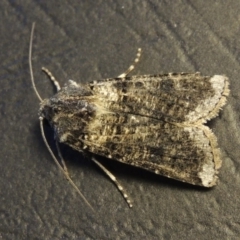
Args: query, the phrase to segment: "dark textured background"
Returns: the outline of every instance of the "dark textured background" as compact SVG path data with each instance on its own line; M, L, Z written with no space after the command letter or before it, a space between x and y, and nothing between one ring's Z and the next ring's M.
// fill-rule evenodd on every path
M225 1L177 0L172 2L155 0L143 1L114 0L110 1L55 1L1 0L0 5L0 63L0 109L1 113L0 184L0 239L168 239L239 239L240 233L240 125L239 121L240 99L240 1L233 0ZM43 98L53 95L54 90L46 76L41 71L42 66L48 67L63 85L69 78L81 82L117 76L127 68L134 58L138 47L143 49L142 59L133 74L147 74L185 71L190 72L200 71L204 75L223 74L229 76L231 93L227 103L220 115L209 123L218 138L222 152L223 164L220 174L220 184L210 191L171 180L137 169L106 160L102 160L124 185L134 203L134 208L130 210L116 188L94 164L69 148L62 147L71 175L74 180L96 211L92 212L67 182L55 165L41 138L37 113L39 105L31 85L28 64L28 49L31 24L36 21L33 52L33 64L37 87ZM53 146L52 130L46 125L47 138Z

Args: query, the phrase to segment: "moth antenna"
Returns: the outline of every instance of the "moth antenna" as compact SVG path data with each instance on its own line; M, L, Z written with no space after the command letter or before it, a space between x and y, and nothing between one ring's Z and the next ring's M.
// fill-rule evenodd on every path
M123 78L127 76L135 67L135 65L139 62L142 50L140 49L142 48L138 48L138 50L136 56L136 57L133 64L131 65L130 66L126 71L118 76L118 78Z
M29 52L29 65L31 80L33 88L35 92L35 93L40 101L41 102L43 101L36 88L35 83L33 72L32 63L32 53L33 37L35 25L35 22L33 22L30 36Z
M93 157L92 158L92 159L101 169L114 183L117 186L118 190L119 190L126 201L130 208L134 207L133 206L130 199L129 199L127 194L122 186L117 180L115 176L109 171L98 161Z
M84 201L91 209L94 213L95 211L91 205L84 196L79 189L72 180L69 175L67 171L64 170L64 167L62 167L56 158L49 145L47 141L44 133L43 122L43 118L41 117L39 118L40 122L40 126L42 137L46 146L52 157L54 161L70 183L75 189Z
M58 93L61 89L61 88L59 83L53 75L47 68L43 67L42 66L42 71L45 72L50 79L53 83L55 86L57 90Z

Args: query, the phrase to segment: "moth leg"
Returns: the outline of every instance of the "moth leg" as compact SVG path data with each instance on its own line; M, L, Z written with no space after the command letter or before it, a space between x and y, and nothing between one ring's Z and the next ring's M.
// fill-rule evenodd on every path
M50 79L53 83L55 86L57 90L58 93L61 89L61 88L59 83L53 75L47 68L43 67L42 66L42 71L45 72Z
M109 171L99 162L93 157L92 158L92 159L104 172L114 183L117 187L118 189L121 193L131 209L132 205L133 206L124 189L121 184L117 181L116 177Z
M126 71L118 76L118 78L123 78L127 76L135 67L136 63L138 63L141 55L141 48L138 48L138 51L135 59L133 64L131 65L130 66Z
M58 161L51 149L49 145L45 136L43 125L43 118L41 117L38 119L40 120L40 124L41 134L44 142L55 163L73 187L78 193L87 205L91 208L93 212L95 212L92 206L91 205L84 196L76 185L70 177L67 171L61 165Z

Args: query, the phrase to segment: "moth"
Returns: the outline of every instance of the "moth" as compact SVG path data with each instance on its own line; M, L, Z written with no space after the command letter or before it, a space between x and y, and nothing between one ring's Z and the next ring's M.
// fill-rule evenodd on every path
M108 170L97 161L96 156L101 156L150 171L174 179L191 184L210 188L216 184L218 177L218 171L221 166L221 157L216 137L208 126L203 125L209 120L217 116L221 108L225 105L229 90L229 82L227 77L222 75L203 76L199 73L172 73L152 75L127 76L134 68L133 64L124 73L115 78L93 81L88 84L80 84L70 79L62 89L48 69L42 68L49 76L57 88L57 93L48 99L42 100L39 95L40 103L39 114L43 138L52 156L62 171L76 189L81 194L70 178L59 149L59 156L62 163L57 160L50 148L44 135L42 120L46 119L54 129L56 141L66 144L80 152L85 153L114 181L131 208L132 204L122 187ZM31 59L32 42L34 25L33 25L30 42L29 59L31 77L34 89L36 89L33 77ZM139 61L141 51L140 48L134 63Z

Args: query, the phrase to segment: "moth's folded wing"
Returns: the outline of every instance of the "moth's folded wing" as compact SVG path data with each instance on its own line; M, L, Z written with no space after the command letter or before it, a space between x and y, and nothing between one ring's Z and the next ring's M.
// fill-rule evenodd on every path
M172 74L158 75L152 75L136 76L119 79L109 79L101 81L97 81L90 84L90 86L96 98L94 104L95 104L110 111L118 112L122 112L151 117L168 122L173 122L184 123L182 122L193 123L199 120L202 123L216 116L221 108L226 102L226 97L229 93L228 84L228 78L224 76L216 75L212 77L202 76L198 73L191 74L187 73L181 73L177 74L171 73Z
M128 164L148 170L161 175L192 184L206 187L210 187L216 184L218 170L221 165L220 155L215 136L208 127L202 125L197 127L190 127L178 126L160 121L156 121L143 123L147 118L143 122L139 116L140 125L136 124L125 125L123 124L109 124L98 129L96 124L86 135L83 141L86 148L90 152Z

